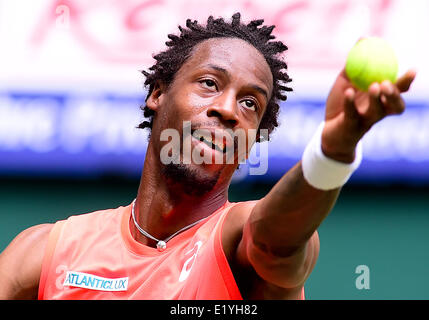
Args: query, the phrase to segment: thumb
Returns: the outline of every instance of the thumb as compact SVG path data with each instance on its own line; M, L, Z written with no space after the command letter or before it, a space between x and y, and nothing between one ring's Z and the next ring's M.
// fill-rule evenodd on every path
M405 74L398 79L395 84L401 93L408 91L411 85L414 80L416 75L416 71L414 70L408 70Z

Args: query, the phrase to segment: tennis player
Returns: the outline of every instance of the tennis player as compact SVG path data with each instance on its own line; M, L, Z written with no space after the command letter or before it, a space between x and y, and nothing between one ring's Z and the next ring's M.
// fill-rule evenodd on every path
M272 36L273 26L263 26L263 19L244 24L237 13L228 21L211 17L203 25L189 19L178 35L169 35L168 48L154 57L157 63L144 73L149 90L144 109L146 120L139 126L151 130L142 176L136 199L127 206L74 216L52 224L37 225L21 232L0 255L0 299L304 299L304 285L315 265L319 252L318 227L330 212L342 187L359 164L362 154L359 141L374 124L389 115L401 114L406 107L400 93L407 92L416 74L411 69L394 84L389 82L373 83L367 93L355 90L342 70L327 97L325 118L306 148L300 161L284 175L264 198L256 201L233 203L228 201L228 188L239 161L238 151L232 162L210 161L199 163L185 155L187 142L192 152L209 154L209 158L223 158L226 148L237 150L236 139L216 139L216 133L224 133L224 137L231 136L231 132L265 130L270 134L277 125L278 101L286 99L286 92L291 91L285 63L279 55L288 48ZM181 147L166 153L176 160L166 164L160 155L171 141L163 136L168 129L182 134ZM261 133L254 140L249 133L246 137L249 145L261 140Z

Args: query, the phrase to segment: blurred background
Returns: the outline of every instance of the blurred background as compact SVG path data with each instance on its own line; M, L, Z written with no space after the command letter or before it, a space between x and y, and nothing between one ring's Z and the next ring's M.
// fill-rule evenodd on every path
M328 1L294 0L271 1L255 0L181 1L175 0L13 1L0 0L0 216L0 252L22 230L36 224L54 222L72 215L129 204L136 195L147 143L147 132L135 128L144 119L140 108L146 96L141 70L147 70L154 62L152 55L163 49L169 33L178 33L178 24L183 25L188 17L203 22L210 15L228 18L239 10L244 21L263 17L267 24L275 24L274 34L290 47L285 55L294 90L281 106L280 127L276 129L268 146L268 168L266 175L248 175L252 162L241 166L230 188L230 201L257 199L265 195L276 181L300 158L305 146L324 114L324 104L330 88L345 62L349 50L360 37L379 36L389 41L398 56L400 75L410 68L417 69L417 77L409 93L405 94L407 109L402 116L389 118L376 125L364 139L364 159L361 166L344 189L334 209L319 229L321 250L318 262L306 285L306 299L428 299L429 275L429 85L429 43L425 29L429 30L429 0L332 0ZM363 288L359 285L362 274L358 266L367 267L369 286Z

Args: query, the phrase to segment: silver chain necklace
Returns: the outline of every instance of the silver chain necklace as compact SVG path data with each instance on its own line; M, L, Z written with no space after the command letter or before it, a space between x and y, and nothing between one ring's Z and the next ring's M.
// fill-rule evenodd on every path
M179 230L165 239L164 240L160 240L154 237L140 227L136 220L135 215L135 209L134 211L136 199L134 200L132 204L132 216L134 223L135 227L145 236L157 242L156 246L159 252L160 251L161 252L165 250L167 246L167 242L177 235L178 234L192 227L202 221L208 218L208 216L197 221Z

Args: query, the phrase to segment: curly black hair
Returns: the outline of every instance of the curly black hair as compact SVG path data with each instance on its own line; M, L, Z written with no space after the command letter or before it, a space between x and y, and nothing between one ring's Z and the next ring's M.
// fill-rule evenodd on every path
M212 15L209 17L205 26L200 25L196 20L192 21L187 19L186 24L186 28L179 26L180 35L169 34L167 38L171 39L165 43L169 47L164 51L154 56L156 63L148 69L150 71L141 71L146 78L144 85L149 87L148 93L146 99L150 96L156 85L156 81L161 81L167 86L173 82L176 73L190 56L193 48L198 44L205 40L213 38L238 38L246 41L255 47L265 58L270 68L273 78L273 93L260 124L259 129L267 129L269 134L278 126L279 100L285 101L287 97L285 93L293 90L286 84L292 81L286 72L287 64L277 55L287 50L287 46L280 41L269 41L276 38L271 33L275 26L269 26L263 25L264 19L254 20L247 24L242 23L240 13L235 13L232 17L231 23L225 22L223 18L214 19ZM144 116L150 121L144 121L139 124L137 128L152 128L153 120L155 112L144 105L140 107L144 112Z

